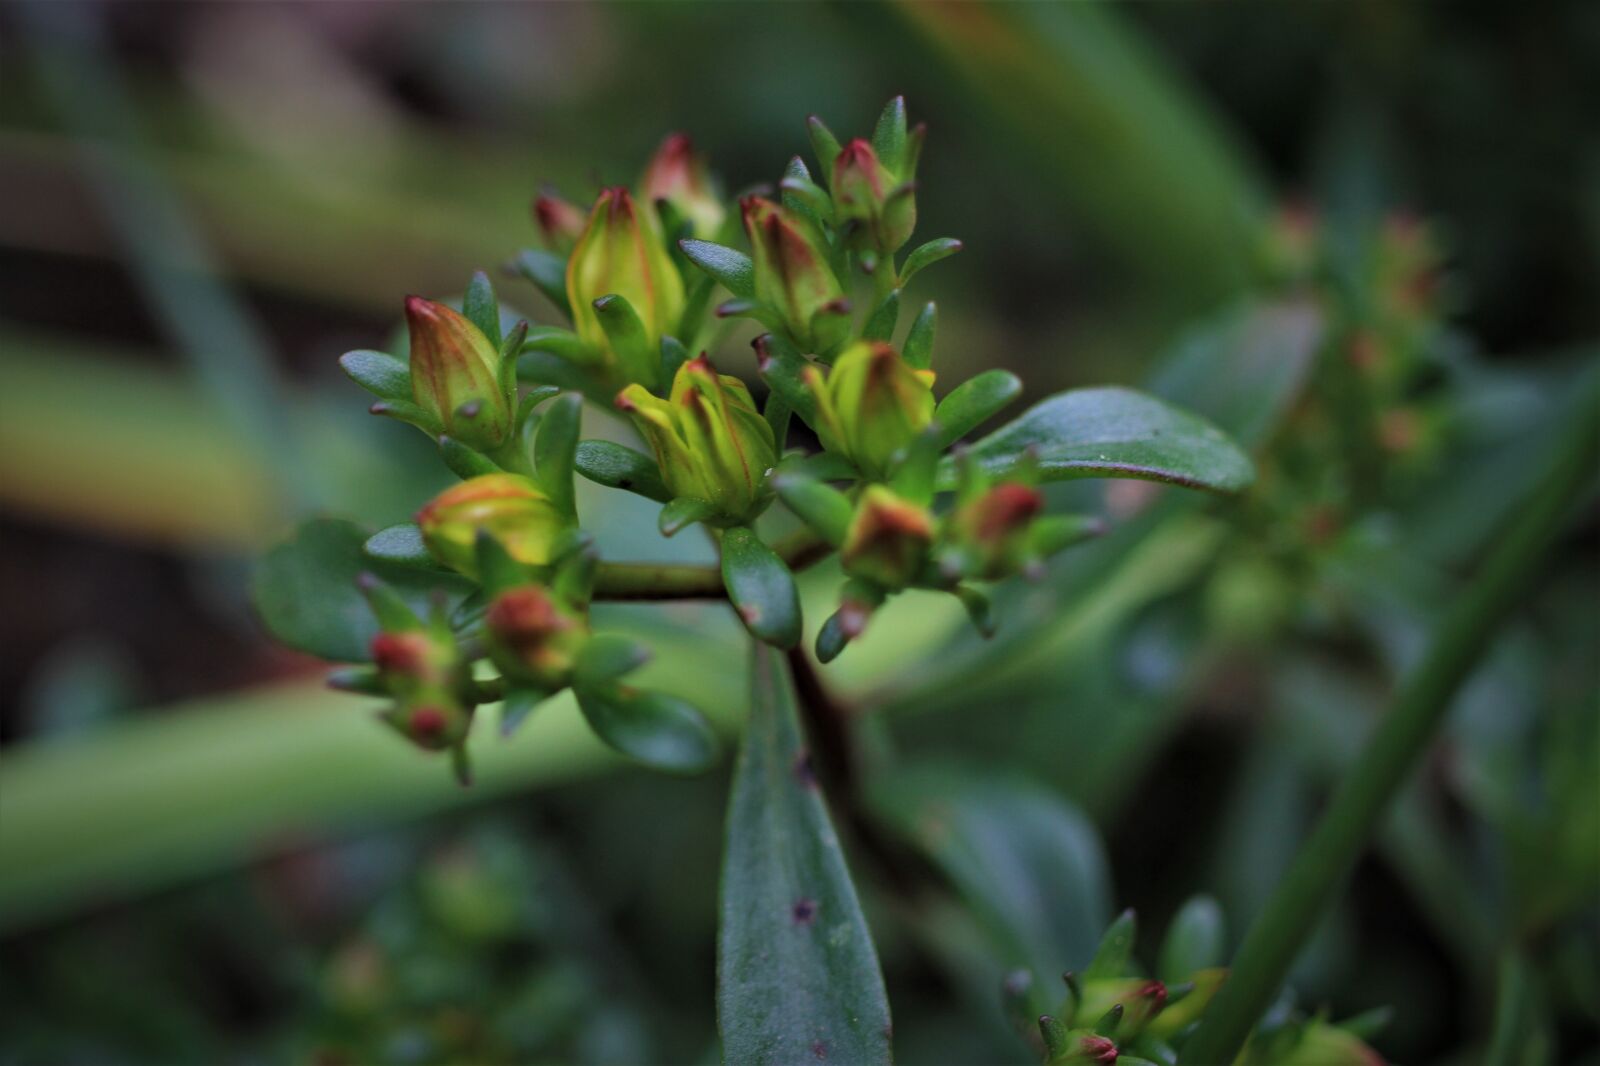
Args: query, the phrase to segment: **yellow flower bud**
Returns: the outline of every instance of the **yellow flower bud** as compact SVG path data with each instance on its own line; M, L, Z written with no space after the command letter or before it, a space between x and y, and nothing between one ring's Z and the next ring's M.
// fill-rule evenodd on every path
M829 263L822 238L808 220L761 197L750 196L741 201L742 219L751 244L756 297L778 314L791 338L808 352L824 352L843 341L849 331L848 305L842 286Z
M531 480L518 475L499 473L472 478L443 491L416 515L426 545L435 558L466 576L477 578L476 540L479 529L491 533L514 559L529 565L545 565L550 561L552 545L565 529L565 519L544 493Z
M550 690L565 687L570 681L577 655L589 637L588 625L584 616L563 604L552 592L539 585L526 585L503 592L491 602L485 616L485 633L491 657L505 675Z
M438 420L443 432L481 450L490 450L503 444L509 434L514 415L511 400L500 384L500 353L476 325L446 305L412 295L404 303L410 338L410 373L414 402Z
M848 457L868 480L881 480L887 476L894 459L932 420L935 407L932 371L914 369L888 344L859 341L845 350L825 374L817 367L806 368L806 383L816 398L818 421L814 427L826 449Z
M586 342L616 358L593 302L607 295L621 295L633 309L657 351L662 337L676 330L686 302L681 278L670 258L652 212L639 212L627 189L611 187L602 192L569 259L566 284L577 334Z
M924 568L932 544L934 532L932 517L926 509L901 498L883 485L869 485L857 506L841 550L841 562L847 574L869 580L888 589L901 589L915 581Z

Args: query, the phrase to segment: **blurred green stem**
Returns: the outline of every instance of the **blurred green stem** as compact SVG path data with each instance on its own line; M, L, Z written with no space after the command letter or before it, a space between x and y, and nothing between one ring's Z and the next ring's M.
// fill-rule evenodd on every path
M1296 956L1439 726L1457 690L1476 665L1502 619L1518 603L1547 560L1549 548L1563 530L1577 500L1593 482L1600 441L1600 376L1592 375L1584 385L1568 431L1547 468L1508 529L1443 621L1424 660L1406 683L1350 773L1338 787L1321 821L1251 928L1237 956L1230 976L1184 1054L1186 1063L1230 1063L1275 995Z

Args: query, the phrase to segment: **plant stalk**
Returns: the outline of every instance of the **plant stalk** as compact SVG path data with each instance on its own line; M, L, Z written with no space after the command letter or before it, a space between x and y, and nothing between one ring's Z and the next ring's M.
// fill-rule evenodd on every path
M719 566L692 564L602 563L597 571L594 595L597 600L642 602L672 600L725 599L727 595ZM832 548L820 538L809 532L801 532L785 538L774 545L773 549L792 570L799 571L822 560L832 553Z
M1208 1064L1232 1062L1255 1024L1271 1002L1305 941L1440 725L1458 688L1474 669L1503 618L1517 604L1548 560L1549 549L1565 527L1576 499L1593 483L1600 444L1600 376L1592 375L1584 385L1575 415L1544 473L1469 586L1461 593L1436 633L1426 657L1404 685L1355 765L1335 792L1322 819L1244 939L1228 979L1185 1050L1184 1063Z

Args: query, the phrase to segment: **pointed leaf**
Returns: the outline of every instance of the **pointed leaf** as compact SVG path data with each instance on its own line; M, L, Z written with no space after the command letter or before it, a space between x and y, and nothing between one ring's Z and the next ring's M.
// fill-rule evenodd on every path
M1083 972L1084 979L1098 977L1121 977L1127 975L1137 930L1137 919L1134 911L1129 909L1122 912L1106 930L1093 958Z
M607 441L587 440L579 443L575 455L575 469L588 479L604 486L626 490L666 504L674 498L663 481L654 458L622 445Z
M938 238L925 243L911 252L902 267L900 277L900 284L902 288L908 284L915 275L927 266L962 251L963 245L959 239L951 238Z
M722 872L718 959L718 1014L725 1062L743 1064L846 1063L869 1064L890 1062L890 1014L877 956L801 737L792 683L781 653L757 644L754 649L752 705L731 791Z
M792 573L780 557L747 527L734 527L724 532L721 546L723 579L732 605L751 634L759 640L784 648L794 647L801 639L801 610L798 592Z
M843 545L853 514L853 505L845 494L822 482L799 474L779 473L773 477L772 484L780 499L815 532L835 548Z
M948 447L994 415L1022 394L1023 384L1017 376L1006 370L996 369L984 372L964 382L941 400L936 408L935 419L942 429L941 447Z
M363 550L370 533L349 521L316 518L299 526L293 538L266 553L253 574L253 596L257 612L266 628L285 645L332 661L368 662L371 641L379 627L356 582L363 572L374 572L419 615L426 614L433 594L443 595L450 606L458 604L472 589L471 583L454 575L396 566L367 557Z
M566 291L566 262L564 258L542 250L526 249L518 254L512 265L514 270L532 283L563 313L571 320L571 310Z
M718 508L711 502L700 498L690 497L676 497L663 507L658 518L658 528L662 535L669 538L691 525L705 520L718 513Z
M576 519L576 508L573 479L574 464L582 418L582 399L577 393L568 393L555 400L543 410L535 435L533 451L534 467L540 485L557 509L567 518Z
M998 477L1017 469L1032 449L1042 481L1091 477L1118 477L1160 481L1219 492L1236 492L1251 484L1255 470L1248 456L1213 424L1140 392L1118 386L1067 391L1038 403L1012 422L973 444L968 453L987 473ZM953 462L941 464L940 487L953 488L957 482Z
M810 361L789 341L773 332L757 336L752 343L757 359L758 370L774 394L781 396L793 412L809 425L816 419L816 397L805 383L803 374Z
M897 323L900 303L900 290L896 289L891 291L873 312L863 327L862 336L864 340L887 342L891 340Z
M684 239L678 243L685 256L698 267L714 278L736 297L747 300L755 297L753 261L743 252L712 242L694 239Z
M442 458L451 471L464 480L486 474L501 473L502 469L490 458L454 437L445 435L438 438L438 446Z
M462 314L481 331L495 349L499 349L502 343L502 337L498 302L491 281L485 272L478 271L473 274L463 298Z
M510 737L518 728L549 695L533 688L513 687L507 693L500 712L499 732L502 737Z
M932 359L932 351L937 325L937 305L933 302L928 302L914 321L907 334L902 351L903 356L909 364L918 369L927 369L931 367Z
M617 680L641 666L652 657L651 649L643 643L618 634L599 634L589 639L578 654L574 671L573 686L584 688L597 688Z
M553 326L536 326L529 329L523 339L522 352L546 352L572 363L582 365L594 363L599 354L573 331Z
M824 175L831 175L836 161L842 150L837 138L818 116L812 115L807 118L807 131L820 166L820 172Z
M628 380L641 383L653 391L659 391L661 363L660 353L651 340L647 330L629 301L624 296L609 294L594 300L593 305L599 322Z
M597 736L616 750L651 768L676 773L697 773L711 767L720 752L718 740L702 713L684 700L663 693L635 690L612 685L573 689L581 710Z
M407 401L413 398L408 366L405 362L386 353L373 350L354 350L343 354L339 360L340 366L351 379L381 399Z
M907 143L907 124L905 100L903 96L895 96L884 108L877 122L872 139L872 146L881 163L892 172L899 174Z

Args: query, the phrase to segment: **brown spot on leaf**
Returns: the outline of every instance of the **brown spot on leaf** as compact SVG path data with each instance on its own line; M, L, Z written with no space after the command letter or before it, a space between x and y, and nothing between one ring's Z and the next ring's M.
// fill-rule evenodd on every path
M811 899L803 897L794 903L791 910L791 916L794 923L800 925L810 925L815 921L817 910L817 902Z
M793 774L798 782L804 787L813 789L817 787L817 781L814 764L809 751L803 750L797 755L792 768Z

